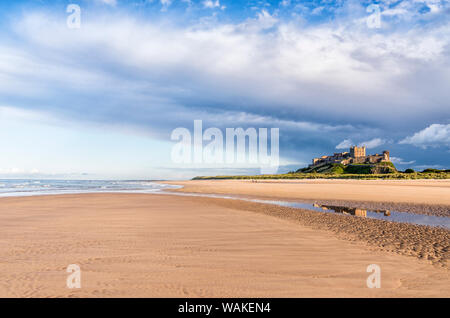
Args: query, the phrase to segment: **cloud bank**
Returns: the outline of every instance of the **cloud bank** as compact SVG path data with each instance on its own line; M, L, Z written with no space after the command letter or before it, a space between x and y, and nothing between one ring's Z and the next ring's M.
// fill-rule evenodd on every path
M280 127L281 154L291 159L308 162L309 157L334 148L347 149L353 139L370 148L381 147L388 139L400 140L403 146L435 147L449 145L448 122L450 115L448 104L450 75L450 24L446 4L441 1L416 1L390 8L387 1L381 2L384 12L382 28L378 30L367 28L365 6L351 0L338 7L327 23L309 23L307 15L298 12L314 13L312 8L294 11L300 3L284 0L279 6L291 8L292 15L287 19L281 11L257 8L252 15L241 20L198 17L179 23L164 18L153 20L122 13L98 12L83 17L81 30L67 29L64 16L47 10L26 11L10 20L3 32L9 35L0 39L0 102L14 107L49 112L66 120L73 120L111 126L123 126L162 140L169 140L170 132L177 127L191 127L194 119L202 119L206 125L218 127ZM206 10L223 5L218 1L205 1ZM324 7L313 14L329 14L329 7ZM121 1L103 0L107 4L119 6ZM430 9L419 15L419 5ZM167 9L172 1L161 1Z
M445 125L439 124L433 124L428 127L400 141L400 144L410 144L415 146L424 148L431 147L437 147L441 146L450 147L450 124Z

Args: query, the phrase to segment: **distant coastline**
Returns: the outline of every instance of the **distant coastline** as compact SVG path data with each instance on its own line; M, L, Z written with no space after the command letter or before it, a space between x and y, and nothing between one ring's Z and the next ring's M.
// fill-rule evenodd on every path
M360 147L356 146L351 146L347 152L334 153L333 155L324 155L312 159L312 163L306 167L286 173L280 174L247 175L233 176L198 176L192 179L195 180L232 179L332 179L450 179L450 169L441 170L429 168L421 171L416 171L410 168L403 171L398 170L390 159L390 151L385 150L380 154L367 155L365 146Z
M296 171L282 174L252 175L245 175L229 176L225 175L221 176L198 176L192 179L195 180L204 180L237 179L257 180L262 179L360 179L364 180L377 179L396 179L400 180L409 179L450 179L450 169L443 170L433 169L426 169L420 172L414 171L411 169L407 169L404 171L398 171L390 173L384 173L380 174L374 173L356 173L334 172L330 172L334 169L328 169L327 172L319 172L315 171L307 172L300 172L304 169L300 169Z

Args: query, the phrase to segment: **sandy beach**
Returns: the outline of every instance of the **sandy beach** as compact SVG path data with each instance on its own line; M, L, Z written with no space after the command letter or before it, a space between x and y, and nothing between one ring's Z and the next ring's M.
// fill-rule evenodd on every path
M350 180L328 179L304 179L302 180L258 180L254 183L250 180L208 180L188 181L166 182L174 184L183 185L183 188L175 191L181 192L227 194L249 197L289 200L307 200L329 204L340 204L359 207L381 209L385 208L416 213L445 216L450 216L450 180Z
M418 232L422 240L430 239L442 242L429 242L435 254L431 259L418 257L397 252L408 246L427 244L406 239L403 246L393 244L390 251L359 238L357 232L363 229L376 241L380 239L378 230L384 228L364 221L375 221L350 217L345 219L366 220L350 226L356 229L354 235L335 229L342 228L342 216L333 215L323 218L317 213L309 216L295 211L297 219L290 210L253 203L232 200L164 195L128 194L82 194L74 195L4 198L0 199L0 297L450 297L450 281L448 269L443 262L448 252L448 231L440 232L423 230ZM66 282L68 275L66 268L72 263L81 266L81 289L67 289ZM367 267L372 263L381 267L381 289L370 289L366 287ZM419 202L427 202L441 187L432 185L433 190L424 193L425 198L414 198ZM236 184L223 183L227 188L248 195L247 184L236 190ZM201 189L206 183L189 182L185 190ZM257 185L259 194L264 195L269 191L265 184ZM408 234L414 233L415 228L402 228ZM232 191L210 187L211 192ZM439 204L445 204L449 198L441 197Z
M183 185L183 189L177 190L185 192L214 193L249 195L278 198L317 199L372 201L395 202L422 204L443 204L450 205L450 180L368 180L334 179L303 179L301 180L259 180L255 183L250 180L196 180L169 182L164 183Z

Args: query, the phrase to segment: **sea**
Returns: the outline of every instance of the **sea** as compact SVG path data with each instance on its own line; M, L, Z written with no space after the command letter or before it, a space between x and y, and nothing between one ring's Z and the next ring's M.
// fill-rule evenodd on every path
M156 181L128 180L121 181L113 180L47 180L11 179L0 179L0 197L23 196L66 194L95 193L152 193L159 192L165 189L175 189L180 186L163 184Z

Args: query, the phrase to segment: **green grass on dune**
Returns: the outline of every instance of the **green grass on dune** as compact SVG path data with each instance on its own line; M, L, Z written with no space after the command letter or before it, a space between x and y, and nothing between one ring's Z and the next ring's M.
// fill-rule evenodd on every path
M438 173L423 173L419 172L411 173L405 173L401 172L386 174L346 174L324 173L294 173L266 175L260 175L248 176L244 175L240 176L201 176L193 178L193 180L213 180L236 179L251 179L255 180L266 179L360 179L364 180L379 179L450 179L450 172Z
M389 162L381 162L383 163L369 164L354 164L344 165L335 163L333 164L326 164L313 167L308 167L296 170L296 173L311 173L344 174L378 174L393 173L398 172L393 163Z
M251 179L255 180L264 179L363 179L367 180L374 179L450 179L450 170L427 169L421 172L416 172L412 169L408 169L404 172L397 171L393 163L388 162L373 164L353 164L345 166L341 164L332 164L324 165L312 168L309 167L300 169L296 171L283 174L257 175L225 176L201 176L193 178L193 180L206 180L241 179Z

